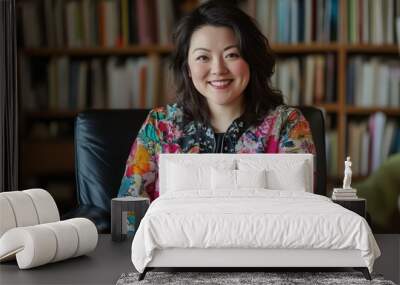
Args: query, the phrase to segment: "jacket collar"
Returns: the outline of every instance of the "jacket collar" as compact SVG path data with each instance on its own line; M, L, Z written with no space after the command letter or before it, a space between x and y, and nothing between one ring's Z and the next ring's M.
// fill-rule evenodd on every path
M185 141L192 140L198 144L201 153L210 153L214 152L216 142L215 137L215 133L211 125L202 123L197 121L190 121L183 126L183 135ZM246 123L240 118L236 118L228 128L224 136L225 145L227 148L226 152L231 153L236 153L235 147L240 137L245 131L247 128Z

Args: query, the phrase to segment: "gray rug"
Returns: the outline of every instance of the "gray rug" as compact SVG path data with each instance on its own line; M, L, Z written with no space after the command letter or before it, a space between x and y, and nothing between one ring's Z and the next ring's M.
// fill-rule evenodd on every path
M144 280L138 281L139 273L132 273L122 274L116 285L131 285L138 284L142 285L149 284L155 284L159 285L168 284L177 285L196 284L231 285L235 284L240 285L252 284L283 285L312 284L344 285L349 284L363 284L396 285L392 281L384 280L382 276L378 275L372 275L373 281L366 280L361 272L148 272Z

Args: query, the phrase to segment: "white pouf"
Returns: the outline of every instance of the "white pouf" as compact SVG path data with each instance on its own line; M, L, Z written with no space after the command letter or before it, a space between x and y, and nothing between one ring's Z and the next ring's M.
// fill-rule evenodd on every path
M29 226L46 223L59 221L60 219L59 213L55 202L51 195L46 191L42 189L30 189L28 190L20 191L0 192L0 210L1 216L0 229L0 237L8 230L17 227Z
M55 201L49 193L42 189L30 189L23 191L18 191L4 192L0 193L0 262L9 260L16 259L20 269L26 269L86 254L96 248L98 240L98 235L96 227L93 222L85 218L77 218L61 221Z
M26 227L18 227L7 231L0 239L0 261L12 259L15 256L20 269L26 269L39 266L45 264L83 255L95 249L98 241L98 236L96 227L90 220L83 218L76 218L68 220L61 221L48 224L44 224Z
M42 189L29 189L22 192L29 195L33 202L36 210L37 216L38 214L39 224L49 223L61 220L60 218L57 206L52 196L46 191Z
M19 191L14 191L10 192L2 192L1 195L7 199L10 204L12 211L17 227L31 226L39 223L37 214L32 200L29 195L23 192Z
M0 237L6 232L11 229L17 227L16 222L14 214L10 203L6 197L5 197L0 194L0 221L1 219L0 226Z

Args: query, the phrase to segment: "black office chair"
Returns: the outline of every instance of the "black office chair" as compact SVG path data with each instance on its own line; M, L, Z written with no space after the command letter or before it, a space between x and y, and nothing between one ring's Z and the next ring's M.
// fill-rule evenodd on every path
M75 130L75 143L76 183L79 207L62 218L69 218L78 216L90 218L96 225L100 232L110 232L110 200L117 195L125 167L126 160L133 142L148 113L148 110L91 110L80 113L76 119ZM311 107L299 107L310 124L317 152L316 165L316 194L326 195L326 165L324 120L321 110Z
M111 208L110 202L112 198L116 197L124 173L125 165L132 144L139 130L146 118L149 110L144 110L137 109L133 110L90 110L80 113L77 117L75 123L75 164L76 186L77 198L79 207L69 212L61 218L64 219L75 217L85 217L90 219L95 223L97 228L100 233L109 233L111 228L110 224L111 218L110 214Z
M325 196L327 195L327 191L326 187L327 183L327 176L326 157L325 134L325 122L323 114L321 110L314 107L303 106L299 108L309 123L316 148L316 159L314 160L316 173L316 177L315 184L316 182L315 193L317 194Z

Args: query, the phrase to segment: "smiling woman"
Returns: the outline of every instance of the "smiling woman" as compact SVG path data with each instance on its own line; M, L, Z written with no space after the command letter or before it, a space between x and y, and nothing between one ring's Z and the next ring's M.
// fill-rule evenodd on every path
M218 1L208 1L181 20L173 35L175 48L173 56L172 65L177 92L177 103L151 110L131 148L118 196L148 196L152 200L158 197L158 157L160 153L312 153L316 153L308 123L299 110L285 105L281 92L272 88L270 81L275 65L275 57L265 36L261 33L253 19L233 5Z

